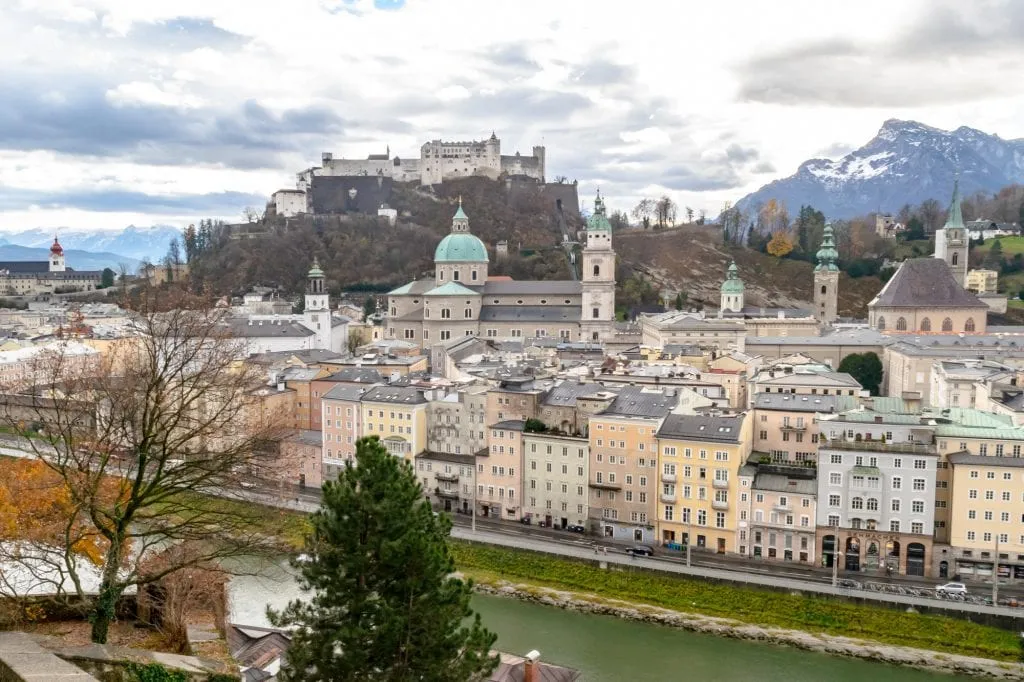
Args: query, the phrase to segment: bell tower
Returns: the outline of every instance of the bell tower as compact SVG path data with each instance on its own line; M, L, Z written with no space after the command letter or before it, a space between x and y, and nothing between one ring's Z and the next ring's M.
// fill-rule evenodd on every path
M303 323L316 334L316 348L331 350L332 321L329 305L329 296L326 290L324 271L319 267L318 259L314 257L314 262L307 276L307 284L304 302Z
M50 249L49 262L49 272L66 272L65 259L62 246L60 245L57 237L55 236L54 242Z
M582 341L601 341L612 334L615 318L615 274L616 256L612 246L612 227L607 217L603 200L598 189L593 214L588 218L586 228L586 244L582 253L582 304L580 330Z
M935 258L942 258L949 266L956 281L961 287L965 286L968 263L968 251L969 245L966 233L966 227L963 220L959 187L959 179L956 178L947 220L943 228L936 231Z
M821 246L816 255L817 263L814 272L814 292L815 314L820 324L830 324L838 318L838 308L837 304L839 272L836 262L838 258L838 253L835 247L833 229L829 223L825 227Z

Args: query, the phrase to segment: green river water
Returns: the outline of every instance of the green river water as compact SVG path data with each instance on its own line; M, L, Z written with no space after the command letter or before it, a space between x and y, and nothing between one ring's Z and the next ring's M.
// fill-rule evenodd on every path
M750 682L848 682L869 680L873 682L949 682L952 677L870 662L828 656L785 647L739 641L603 616L577 613L546 606L486 595L474 595L473 604L488 628L498 634L497 649L521 655L535 649L540 651L543 660L581 670L583 682L739 681ZM289 571L273 564L260 567L259 574L233 577L229 589L231 600L229 620L240 625L267 626L266 606L281 608L290 600L301 596Z

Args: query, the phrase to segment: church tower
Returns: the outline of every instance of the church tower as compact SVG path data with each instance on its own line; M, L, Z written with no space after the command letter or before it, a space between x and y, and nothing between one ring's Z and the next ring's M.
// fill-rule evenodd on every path
M954 184L954 189L947 220L943 228L936 230L935 257L945 260L949 266L959 286L965 286L968 263L968 250L969 246L962 214L958 177Z
M825 225L821 247L816 254L817 262L814 272L814 293L815 315L821 324L830 324L838 318L838 290L839 272L836 262L838 258L838 253L835 247L832 225Z
M314 258L313 265L308 274L303 317L303 323L317 335L316 348L327 350L331 350L332 323L329 305L329 297L325 287L325 274L318 264L318 259Z
M606 215L604 203L598 191L594 204L593 214L588 218L586 228L586 244L582 253L582 286L581 341L600 341L610 336L613 330L615 317L615 253L612 247L612 227Z
M49 262L49 272L66 272L65 259L63 249L56 236L50 249Z
M722 284L720 289L721 293L720 310L723 312L741 312L745 304L744 298L745 286L743 281L739 278L738 269L734 261L728 267L726 280Z

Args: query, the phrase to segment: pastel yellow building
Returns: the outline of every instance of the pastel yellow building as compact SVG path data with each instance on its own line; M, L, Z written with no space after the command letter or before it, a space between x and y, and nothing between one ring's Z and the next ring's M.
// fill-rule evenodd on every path
M998 272L994 270L980 269L976 269L968 271L966 281L965 288L976 293L997 293Z
M1009 456L980 455L962 452L950 455L952 510L949 531L951 548L953 555L946 569L950 575L957 573L968 579L991 579L998 556L1000 579L1024 579L1024 458Z
M401 456L412 464L415 456L427 448L427 401L421 390L406 386L378 386L368 390L362 395L360 407L363 430L362 436L378 435L383 445L394 455Z
M716 553L739 552L736 524L736 512L739 501L739 469L747 462L752 443L750 412L737 415L668 415L657 433L658 465L657 536L663 545L685 545L692 540L696 547L713 549Z

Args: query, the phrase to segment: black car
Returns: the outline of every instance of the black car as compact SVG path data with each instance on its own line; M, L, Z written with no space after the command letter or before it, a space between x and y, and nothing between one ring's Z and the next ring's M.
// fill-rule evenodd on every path
M581 525L569 525L565 527L569 532L580 533L585 533L586 531L585 527Z
M629 554L636 556L653 556L654 552L652 547L644 545L636 545L624 550Z

